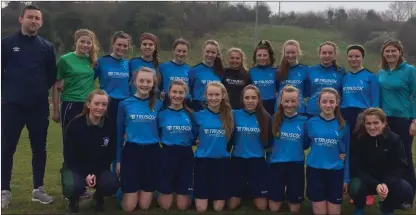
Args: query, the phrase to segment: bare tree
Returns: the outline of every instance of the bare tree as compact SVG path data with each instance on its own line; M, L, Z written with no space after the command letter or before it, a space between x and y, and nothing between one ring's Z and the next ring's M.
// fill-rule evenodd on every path
M388 9L387 13L392 13L394 16L396 21L405 21L410 18L416 16L416 2L412 1L404 2L396 1L398 2L393 2L390 4L389 5L389 11Z
M367 10L356 8L352 8L347 11L348 18L352 20L362 20L366 18Z

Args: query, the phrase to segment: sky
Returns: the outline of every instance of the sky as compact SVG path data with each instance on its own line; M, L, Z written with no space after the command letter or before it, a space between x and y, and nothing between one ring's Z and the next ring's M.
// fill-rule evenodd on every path
M324 10L331 7L336 8L342 7L345 9L357 8L369 10L367 9L373 9L377 11L384 11L388 9L388 5L392 2L390 1L376 1L378 2L372 1L335 1L288 1L283 0L281 3L281 12L288 12L293 11L297 12L316 11ZM279 9L279 1L264 1L269 5L273 13L277 13ZM255 5L255 2L245 2L251 5Z
M392 2L390 1L358 1L354 0L352 1L331 1L327 0L325 1L316 1L306 0L302 1L296 0L298 1L283 0L281 3L281 12L288 12L293 11L297 12L316 11L324 10L330 7L335 8L342 7L345 9L357 8L366 9L374 9L377 11L384 11L388 9L388 5ZM273 13L277 13L279 9L279 1L264 1L269 5ZM251 5L255 6L255 1L238 1L240 2L244 2ZM2 2L1 7L7 6ZM238 2L232 1L234 3Z

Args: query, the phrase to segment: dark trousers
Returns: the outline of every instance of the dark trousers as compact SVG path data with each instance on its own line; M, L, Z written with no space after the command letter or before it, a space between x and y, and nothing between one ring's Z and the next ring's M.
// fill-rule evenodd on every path
M396 209L399 209L403 202L409 203L413 202L414 193L412 191L410 184L406 181L402 179L399 179L395 182L390 184L386 184L389 190L387 197L383 202L382 209L387 212L392 212ZM355 207L362 209L366 206L366 195L373 195L377 194L376 190L363 182L360 178L352 178L349 184L349 194L354 201Z
M110 102L107 110L107 114L108 118L107 117L108 123L112 124L111 125L111 129L110 140L117 141L117 118L118 106L120 102L124 100L125 99L120 99L110 98ZM116 170L116 162L113 162L112 165L112 171L115 172ZM114 151L114 154L116 154L116 151Z
M365 110L365 109L350 107L346 108L342 108L341 111L342 115L344 119L348 123L350 130L350 135L352 135L353 131L354 131L357 121L358 116L361 112Z
M78 199L85 191L86 184L85 180L86 176L81 175L66 168L62 168L61 171L61 180L63 193L66 198L74 200ZM95 195L98 196L110 196L116 193L120 185L118 179L117 174L112 172L109 170L105 170L100 174L96 176L96 187L95 185L96 190Z
M71 102L63 101L61 105L61 113L60 120L61 118L62 135L64 138L64 134L67 126L69 122L82 112L84 103L82 102ZM67 153L65 145L65 140L63 137L63 152L64 164L65 162L65 157L67 157Z
M407 158L408 168L403 178L407 181L409 182L413 189L414 194L416 191L416 181L413 161L412 154L412 145L413 137L409 135L409 130L411 122L411 120L409 119L400 118L396 117L387 117L387 119L388 125L393 132L399 135L404 147L406 156Z
M2 103L1 120L1 154L2 158L1 171L1 190L10 190L10 185L13 163L13 158L23 127L27 126L32 152L33 186L36 190L39 186L43 186L46 160L46 141L49 122L49 104L47 100L46 101L35 105L28 106L6 103Z

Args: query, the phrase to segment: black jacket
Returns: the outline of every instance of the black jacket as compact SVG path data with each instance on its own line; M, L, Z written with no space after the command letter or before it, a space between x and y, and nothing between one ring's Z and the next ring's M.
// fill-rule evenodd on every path
M2 100L8 103L21 104L29 106L36 105L39 103L48 103L48 91L52 86L56 79L57 72L56 67L56 56L54 47L49 41L37 35L35 36L25 36L19 31L17 33L2 39L1 50L2 55L1 60L1 65L2 69L1 74Z
M224 74L222 78L222 82L223 84L227 90L232 108L237 109L242 108L241 101L241 94L244 87L250 84L250 78L248 72L240 70L236 70L231 68L227 68L224 70Z
M85 177L89 174L99 175L104 171L110 169L111 162L115 159L116 151L116 140L110 139L112 130L111 124L106 117L99 125L93 125L88 121L86 116L79 116L81 117L74 118L68 125L64 134L65 142L64 160L69 169Z
M367 134L360 137L353 137L351 143L351 159L350 163L351 167L351 178L356 177L362 180L366 184L375 190L378 184L382 183L391 184L393 183L403 176L407 167L406 157L403 145L398 135L386 128L382 134L375 137L372 137Z

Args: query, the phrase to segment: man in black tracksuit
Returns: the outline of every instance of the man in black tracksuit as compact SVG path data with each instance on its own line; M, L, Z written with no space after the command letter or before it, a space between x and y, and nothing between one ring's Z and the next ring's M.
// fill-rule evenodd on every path
M45 193L43 187L46 159L46 140L49 121L49 112L48 91L55 81L56 73L56 59L54 47L50 42L37 35L39 29L42 25L42 14L39 8L33 5L28 5L23 9L19 19L22 29L13 35L2 38L1 77L2 94L1 103L2 112L1 141L1 153L2 159L1 172L2 208L7 207L11 200L10 183L12 172L13 158L23 127L27 126L32 152L33 184L32 201L36 201L46 205L53 202L53 198Z
M350 196L354 201L356 208L356 214L362 214L366 203L366 195L377 195L377 191L378 187L386 186L388 190L387 196L383 202L381 208L383 214L391 214L395 209L402 208L407 208L411 207L414 195L412 188L408 182L403 179L407 166L407 162L404 147L398 135L385 128L382 134L372 137L366 133L359 137L353 137L351 143L351 158L350 162L351 170L351 179L349 185L349 192Z

